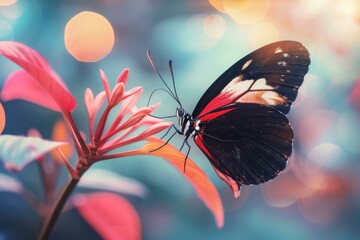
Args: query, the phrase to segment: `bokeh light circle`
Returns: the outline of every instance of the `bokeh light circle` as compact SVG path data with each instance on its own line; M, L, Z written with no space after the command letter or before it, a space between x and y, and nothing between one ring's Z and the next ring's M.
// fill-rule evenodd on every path
M242 1L234 0L209 0L210 4L216 9L221 12L226 13L232 17L236 22L243 24L252 24L258 22L264 18L268 12L270 3L269 4L269 0L240 0Z
M203 24L203 30L205 34L211 38L219 38L223 36L226 30L226 24L225 20L219 15L217 14L211 14L204 19Z
M65 46L68 52L75 58L80 61L87 62L95 62L100 60L106 56L110 53L113 47L115 39L114 32L113 28L108 20L103 16L99 14L94 12L85 11L76 15L71 19L66 24L64 36Z
M17 0L0 0L0 6L9 6L17 2Z
M0 104L0 134L1 134L5 126L6 121L5 112L3 107L1 103Z
M274 42L279 40L279 34L278 30L275 25L270 22L266 21L262 21L258 23L253 25L252 26L250 32L250 37L249 35L250 42L254 50L255 49L256 49L272 42Z

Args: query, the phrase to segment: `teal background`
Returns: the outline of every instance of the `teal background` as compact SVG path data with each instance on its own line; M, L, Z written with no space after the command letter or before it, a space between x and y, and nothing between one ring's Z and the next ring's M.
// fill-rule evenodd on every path
M150 190L145 198L128 197L140 214L143 227L143 239L322 239L357 239L360 235L360 158L360 129L359 125L360 109L360 44L360 7L358 1L271 1L267 15L258 22L249 24L238 23L227 14L219 12L207 1L124 0L120 1L112 0L101 1L89 0L70 1L20 0L15 5L0 8L0 40L12 40L24 43L43 54L63 80L77 100L77 108L73 114L80 129L86 132L89 127L82 97L87 86L95 92L102 90L99 69L104 69L113 87L117 75L125 68L130 68L130 78L127 87L143 86L144 92L138 107L145 106L151 91L163 86L147 59L145 50L150 49L155 63L166 80L171 80L167 62L172 59L178 93L185 110L191 112L201 95L214 80L234 62L263 44L288 39L301 41L311 52L311 67L289 116L295 132L294 154L286 171L273 181L260 186L243 186L240 199L233 199L231 191L215 174L204 155L192 144L190 156L208 175L220 193L225 211L225 226L218 230L211 214L197 197L190 185L165 160L149 157L139 157L113 160L96 164L93 168L105 168L140 181ZM100 13L111 22L116 36L114 48L108 56L96 63L83 63L76 60L66 51L63 38L65 25L75 14L85 10ZM29 128L37 128L45 138L50 138L53 125L61 116L59 114L23 101L2 102L8 119L4 134L25 134ZM0 239L8 232L15 231L30 233L40 225L34 213L20 201L8 200L16 197L6 194L0 196ZM220 38L210 38L204 31L204 19L210 14L218 14L227 26ZM168 95L159 92L152 100L153 104L159 100L162 104L156 115L165 116L174 114L177 105ZM40 190L30 170L17 176L36 194ZM0 62L0 83L4 82L6 78L17 66L2 58ZM67 224L70 212L61 219L63 233L70 230ZM177 135L171 143L179 148L183 138ZM263 23L269 24L272 29L260 28ZM21 220L12 222L8 214Z

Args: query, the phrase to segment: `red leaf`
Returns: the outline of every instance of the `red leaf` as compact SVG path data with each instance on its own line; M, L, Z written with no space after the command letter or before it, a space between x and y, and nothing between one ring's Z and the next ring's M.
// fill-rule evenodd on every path
M202 200L207 207L213 214L217 223L218 227L222 227L224 223L224 215L223 208L220 197L216 189L206 175L192 160L188 158L187 161L185 174L184 171L184 165L185 155L169 144L166 145L155 151L151 151L156 149L163 145L165 142L159 139L155 138L149 138L150 141L146 143L142 148L138 150L137 154L146 154L160 157L165 159L171 163L171 165L175 167L190 183L194 188L197 193L198 197Z
M125 199L117 195L110 193L93 193L91 194L78 194L73 197L73 203L80 214L93 228L103 239L110 240L141 240L141 224L139 216L133 206Z
M9 41L0 41L0 54L17 64L30 74L36 81L53 99L62 111L67 112L71 112L76 106L76 101L72 95L68 91L61 80L52 69L48 63L43 56L36 51L23 44L17 42Z
M19 70L12 73L7 79L3 87L2 94L2 99L6 101L20 99L28 101L50 109L56 111L61 111L57 104L49 94L44 91L44 90L29 73L23 70Z

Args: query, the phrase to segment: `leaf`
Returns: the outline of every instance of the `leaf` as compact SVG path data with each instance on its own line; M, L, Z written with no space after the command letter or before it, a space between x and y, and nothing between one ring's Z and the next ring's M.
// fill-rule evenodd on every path
M5 162L5 167L13 171L20 171L25 165L47 153L53 149L60 146L67 144L66 142L59 142L44 140L40 138L8 135L0 135L0 159Z
M203 201L206 206L213 214L215 218L218 227L222 227L224 223L224 213L222 203L219 195L215 187L208 178L204 171L199 168L192 160L188 158L186 164L186 170L184 174L184 161L186 156L181 152L169 144L162 146L166 143L159 139L151 137L147 143L143 147L139 149L139 153L156 156L160 157L165 159L180 172L180 174L186 178L194 188L199 198ZM160 146L161 148L155 151L152 150L159 148Z
M0 173L0 192L2 191L7 192L11 192L20 193L24 190L22 185L19 181L12 177L4 174Z
M133 179L128 178L115 173L111 171L100 169L89 169L81 178L80 182L78 184L79 187L89 188L96 189L111 191L119 193L132 195L140 197L144 197L146 195L147 191L144 185L137 181Z
M71 199L74 205L80 214L92 227L101 237L102 239L113 240L123 239L130 240L140 240L142 235L141 230L141 223L138 214L132 205L125 199L117 195L110 193L94 193L90 194L77 194Z
M55 111L61 111L58 105L48 93L44 91L44 90L29 73L23 70L19 70L12 73L7 79L3 87L2 94L2 99L6 101L21 99L41 106Z
M1 103L0 104L0 135L3 131L3 130L5 127L6 120L5 113L4 109Z
M70 112L75 109L76 105L76 100L68 91L61 80L55 73L50 66L43 56L36 51L25 45L17 42L11 41L0 41L0 54L17 64L30 74L39 85L44 89L46 93L50 95L57 104L62 111L66 112Z

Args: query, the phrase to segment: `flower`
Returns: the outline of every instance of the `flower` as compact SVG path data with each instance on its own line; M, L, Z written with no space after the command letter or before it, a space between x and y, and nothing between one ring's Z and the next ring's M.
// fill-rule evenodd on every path
M223 227L224 215L222 204L218 192L206 175L191 159L187 158L186 172L183 171L183 164L186 156L177 149L159 139L152 136L171 126L173 123L163 121L150 115L160 104L156 104L148 107L137 108L136 104L142 92L142 87L136 87L125 91L126 84L128 80L129 70L125 69L119 76L112 91L109 82L104 72L100 69L100 74L105 90L99 93L95 97L91 89L86 89L84 97L86 107L88 114L90 142L86 143L85 139L71 116L76 107L76 100L68 90L61 79L50 66L43 56L36 51L23 44L10 41L0 42L0 54L18 64L22 69L9 76L3 87L1 95L4 100L23 99L61 113L70 132L79 159L74 169L62 153L63 161L69 172L73 181L78 182L83 174L93 163L104 160L139 155L148 155L157 156L166 160L177 169L179 173L187 179L194 188L199 197L213 214L219 227ZM143 146L137 149L123 151L123 147L140 141L145 142ZM116 117L111 124L107 124L111 111L117 111ZM105 108L99 117L99 121L95 122L97 115L104 104ZM121 106L119 110L115 110L117 106ZM75 187L71 183L68 187ZM19 84L24 87L19 88Z
M160 119L149 116L160 104L157 104L139 109L135 106L142 92L142 87L136 87L129 90L125 91L125 85L128 79L129 70L125 69L119 76L112 91L111 92L108 80L104 72L100 69L100 73L105 90L97 94L95 98L90 88L86 89L84 97L89 121L90 143L87 145L91 156L87 157L83 167L87 167L97 161L109 158L107 153L133 143L146 140L149 137L166 129L173 124L170 122L164 122ZM116 117L108 129L104 129L110 113L117 105L121 105ZM95 128L94 123L96 116L105 102L106 106ZM142 132L134 136L131 134L140 128L145 128ZM111 157L116 157L116 154L112 154Z

